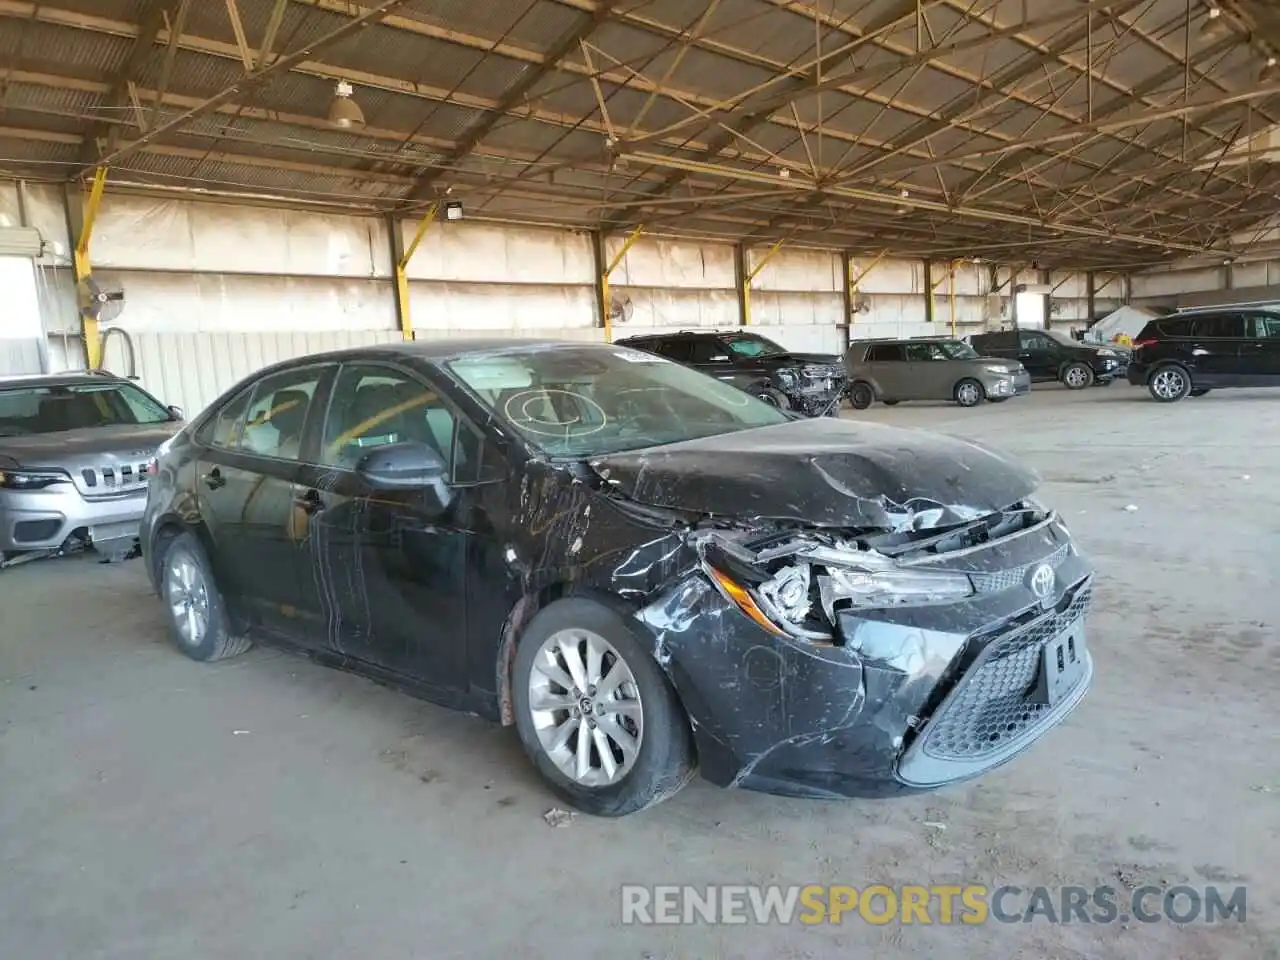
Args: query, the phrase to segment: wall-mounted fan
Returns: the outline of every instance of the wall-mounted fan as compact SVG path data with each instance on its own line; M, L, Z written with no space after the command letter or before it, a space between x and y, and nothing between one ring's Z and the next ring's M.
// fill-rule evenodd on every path
M77 286L77 293L79 308L82 314L101 323L110 322L119 316L124 306L125 296L122 290L106 290L90 275L82 279Z
M853 304L853 312L856 314L867 314L871 312L871 302L869 296L859 295L855 297Z
M624 323L630 321L634 312L634 306L630 297L625 295L610 294L609 307L610 318L612 323Z

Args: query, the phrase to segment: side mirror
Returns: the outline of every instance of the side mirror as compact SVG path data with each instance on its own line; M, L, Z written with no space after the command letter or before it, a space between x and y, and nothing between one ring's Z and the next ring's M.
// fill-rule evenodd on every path
M181 407L174 405L166 407L172 421L182 421L184 418L184 413Z
M449 468L436 450L425 443L411 442L400 442L374 448L359 460L355 469L373 488L387 490L433 487L443 493Z

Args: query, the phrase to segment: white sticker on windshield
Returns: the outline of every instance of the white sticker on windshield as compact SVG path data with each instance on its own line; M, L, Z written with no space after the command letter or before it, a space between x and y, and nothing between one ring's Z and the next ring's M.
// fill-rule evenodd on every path
M635 363L664 363L671 362L662 357L640 351L628 350L626 351L615 351L615 356L628 362Z

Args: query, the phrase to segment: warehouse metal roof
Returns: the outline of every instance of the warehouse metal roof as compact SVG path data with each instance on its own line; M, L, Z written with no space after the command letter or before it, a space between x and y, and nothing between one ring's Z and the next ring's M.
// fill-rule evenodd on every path
M0 172L59 180L82 178L105 163L113 181L272 196L365 210L412 213L445 196L463 201L468 216L622 231L640 224L655 232L765 243L780 239L858 251L1114 267L1192 254L1235 256L1280 215L1280 65L1280 14L1269 0L506 0L0 0ZM349 82L365 123L340 130L327 119L338 81Z

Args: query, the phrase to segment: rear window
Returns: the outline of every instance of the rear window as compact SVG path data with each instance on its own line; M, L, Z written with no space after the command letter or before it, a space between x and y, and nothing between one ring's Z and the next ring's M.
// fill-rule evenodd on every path
M1226 314L1202 316L1194 319L1191 326L1192 336L1205 339L1215 339L1236 338L1244 336L1244 318L1239 315Z
M904 360L904 352L901 344L877 344L868 349L867 362L900 362Z
M106 381L47 386L0 389L0 437L8 437L47 434L90 428L163 423L171 419L169 411L153 398L132 384Z

